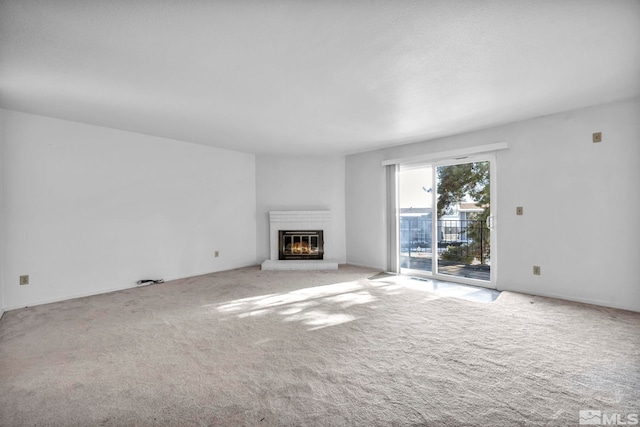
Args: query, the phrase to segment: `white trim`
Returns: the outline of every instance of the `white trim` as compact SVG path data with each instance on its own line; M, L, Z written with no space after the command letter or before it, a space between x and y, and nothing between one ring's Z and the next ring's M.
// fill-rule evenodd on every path
M437 179L436 175L438 166L461 164L479 161L488 161L490 164L490 181L491 185L490 202L491 210L494 224L498 224L497 219L498 193L497 176L497 157L494 152L484 152L474 156L470 155L463 158L451 158L428 162L421 160L418 163L422 166L431 168L432 178L434 189L432 193L432 206L437 206ZM418 276L435 280L472 285L492 289L497 289L498 262L497 237L497 226L496 225L490 230L491 242L491 264L490 277L488 281L444 274L437 272L437 260L434 259L432 266L432 271L424 271L406 268L400 268L399 273L403 275ZM437 222L432 220L432 236L437 236ZM433 240L432 245L436 245L436 240ZM507 147L506 143L503 144Z
M16 306L6 307L4 308L4 312L38 306L53 303L61 302L70 300L123 291L133 289L142 288L154 285L138 285L134 284L120 287L116 287L102 290L73 294L61 297L40 300ZM201 276L229 271L244 268L256 266L255 262L249 262L251 263L244 264L225 270L220 270L195 274L187 276L171 277L164 279L164 283L168 283L179 280L188 279Z
M596 299L584 298L552 293L534 291L520 288L497 288L501 292L510 292L525 295L556 299L560 300L597 306L630 311L640 313L640 306L627 305L620 303L600 300Z
M347 261L345 265L349 265L359 267L372 269L377 270L380 272L386 272L384 268L385 267L369 265L368 264L356 263ZM392 274L396 274L398 273L394 273Z
M105 294L137 288L144 286L130 285L126 285L128 286L112 288L97 291L78 293L60 297L38 300L31 303L28 303L16 306L7 307L6 310L9 311L43 305L53 303L99 295Z
M440 160L453 159L455 160L462 156L469 156L488 153L510 148L507 142L499 142L496 143L471 147L432 153L427 154L396 159L385 160L382 162L382 166L386 166L394 164L413 164L427 162L434 162Z
M499 217L498 210L499 205L498 196L499 184L497 176L497 156L494 154L490 155L490 183L491 187L490 192L490 200L491 220L492 226L490 230L490 253L491 257L490 278L493 287L497 289L499 269L499 257L498 236Z

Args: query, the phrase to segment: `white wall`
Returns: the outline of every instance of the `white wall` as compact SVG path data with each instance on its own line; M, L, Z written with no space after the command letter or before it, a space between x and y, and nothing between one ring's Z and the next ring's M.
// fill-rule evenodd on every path
M552 115L508 125L426 142L348 156L346 160L346 198L347 262L383 268L385 263L385 182L381 160L399 158L503 141L509 142L511 149L497 153L497 181L498 209L494 212L498 229L498 288L563 298L640 311L640 272L636 266L640 257L640 222L636 219L640 208L640 97L630 100ZM603 132L603 142L595 145L591 140L593 132ZM541 276L532 276L532 265L541 265ZM515 216L515 206L524 206L524 216Z
M133 286L140 278L163 278L167 280L255 264L255 159L252 155L133 133L4 110L0 136L2 144L3 228L2 245L4 308L13 308ZM18 286L18 276L29 273L31 284ZM220 258L214 258L214 250L220 250Z
M256 158L257 224L257 245L256 258L259 263L270 258L269 241L269 221L268 212L272 210L332 210L333 246L334 257L340 263L346 262L345 236L345 157L329 157L315 156L311 157L260 155Z

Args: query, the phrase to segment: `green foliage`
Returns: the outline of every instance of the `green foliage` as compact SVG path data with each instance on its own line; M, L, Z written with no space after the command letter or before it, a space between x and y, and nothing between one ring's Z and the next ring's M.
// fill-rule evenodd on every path
M438 193L437 208L439 217L445 215L447 210L467 199L473 200L477 206L485 208L482 212L468 214L467 237L474 242L467 250L460 250L464 245L460 247L449 247L443 255L443 259L462 262L469 264L475 256L478 260L488 261L490 256L490 234L485 225L487 218L490 214L490 163L486 161L439 167L437 168L438 184Z
M438 182L438 196L437 207L439 216L445 215L447 209L463 201L467 195L471 200L475 201L477 206L484 207L488 207L490 202L490 189L489 162L475 162L470 163L440 167L437 168ZM474 214L472 219L485 220L489 214L489 209L485 209L482 213Z
M473 253L469 245L464 244L459 246L448 246L446 250L440 255L440 258L445 261L458 262L464 264L471 264L474 258Z

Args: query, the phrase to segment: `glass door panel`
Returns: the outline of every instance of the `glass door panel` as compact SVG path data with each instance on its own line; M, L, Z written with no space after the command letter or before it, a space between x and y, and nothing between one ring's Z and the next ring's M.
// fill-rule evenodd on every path
M399 174L399 233L400 263L401 269L417 270L429 273L433 271L433 210L433 168L429 166L421 166L417 167L401 167Z
M435 169L436 174L437 204L435 211L436 223L436 274L441 275L491 282L490 240L491 210L490 161L478 161L469 163L439 165Z

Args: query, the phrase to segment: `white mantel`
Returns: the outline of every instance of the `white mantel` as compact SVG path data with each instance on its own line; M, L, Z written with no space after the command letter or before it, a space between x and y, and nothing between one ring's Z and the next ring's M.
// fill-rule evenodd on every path
M270 259L265 261L262 265L262 270L303 270L326 269L337 269L338 265L337 261L331 258L334 254L333 245L334 239L332 227L332 219L330 210L319 210L315 211L269 211L270 227ZM279 237L278 232L281 230L322 230L324 237L324 260L292 260L280 261L279 256L278 243Z

